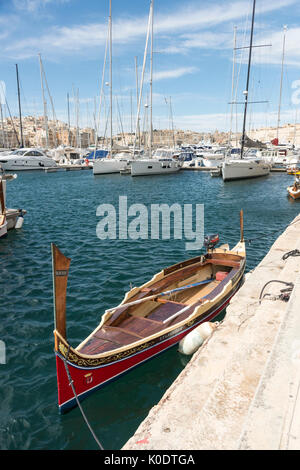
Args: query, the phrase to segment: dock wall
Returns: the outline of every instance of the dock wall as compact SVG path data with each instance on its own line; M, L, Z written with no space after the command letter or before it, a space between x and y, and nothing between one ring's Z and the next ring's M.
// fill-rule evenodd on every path
M196 353L157 405L152 408L135 433L124 446L122 450L186 450L289 449L300 449L300 256L291 256L284 260L281 256L295 249L300 250L300 217L299 215L277 240L264 258L254 270L246 275L246 281L228 306L226 317L213 334ZM274 296L265 296L259 304L259 296L265 284L272 279L295 283L288 303L276 298L285 285L271 282L263 292Z

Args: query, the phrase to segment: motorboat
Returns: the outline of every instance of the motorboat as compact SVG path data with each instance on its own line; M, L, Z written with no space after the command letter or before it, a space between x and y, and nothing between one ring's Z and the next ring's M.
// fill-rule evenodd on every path
M90 161L89 152L83 149L71 147L60 146L54 149L48 150L48 154L53 158L59 167L64 166L62 167L69 166L84 166L89 165Z
M299 154L294 151L294 150L281 147L274 147L276 146L264 149L253 149L248 153L252 153L255 157L260 159L272 165L272 167L278 168L282 168L287 166L291 166L294 164L300 164Z
M5 154L0 154L0 166L6 171L36 170L43 170L47 168L53 168L58 166L54 159L48 156L43 150L34 148L23 148L15 150L11 153Z
M196 168L202 166L202 158L197 156L196 155L194 151L184 151L179 154L178 159L183 162L182 163L182 168Z

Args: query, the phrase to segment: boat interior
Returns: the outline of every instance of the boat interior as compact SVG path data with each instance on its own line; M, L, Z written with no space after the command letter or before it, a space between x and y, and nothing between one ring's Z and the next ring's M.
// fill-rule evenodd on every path
M111 351L130 344L150 336L178 323L187 318L193 312L194 308L207 300L212 300L222 291L224 287L240 270L243 257L235 254L214 253L204 261L199 257L165 269L163 278L150 284L140 290L135 296L131 297L128 303L142 299L146 300L134 305L122 305L115 309L110 317L99 327L82 343L75 349L80 353L88 355L95 355ZM202 284L165 295L159 297L160 293L188 286L203 281L208 281ZM158 296L146 301L147 297L155 295Z

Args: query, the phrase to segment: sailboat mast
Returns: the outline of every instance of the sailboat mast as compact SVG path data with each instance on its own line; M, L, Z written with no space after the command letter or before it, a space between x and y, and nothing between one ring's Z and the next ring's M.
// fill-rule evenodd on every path
M94 159L95 161L96 156L98 141L98 133L100 129L100 121L102 106L102 102L103 98L105 101L105 96L103 93L106 66L109 35L109 24L108 26L107 37L106 42L104 58L102 73L102 78L100 91L99 100L98 118L97 120L97 115L96 96L95 99L94 124L95 128ZM105 107L105 102L104 105Z
M20 94L19 77L18 70L18 66L16 63L16 71L17 83L18 97L19 113L20 131L20 137L21 141L20 143L21 147L24 147L23 135L22 120L21 105Z
M46 145L47 149L49 145L48 130L47 111L47 104L45 98L44 88L43 73L42 65L41 56L42 55L38 54L39 57L40 69L41 82L42 94L44 110L44 123L46 138Z
M237 28L238 27L234 26L233 49L233 57L232 76L231 96L231 107L230 126L230 131L228 143L230 147L231 146L232 128L233 114L234 94L235 71L236 51L236 36Z
M77 87L76 98L76 132L77 138L76 136L77 148L81 147L81 141L79 129L79 90Z
M143 90L143 86L145 70L148 47L148 44L151 26L151 14L149 10L149 13L147 31L146 41L144 55L142 72L140 89L139 90L139 97L137 113L136 126L135 137L133 151L133 155L135 155L136 142L137 138L137 134L139 127L140 112L142 95Z
M244 109L243 128L241 146L241 158L243 158L243 155L245 140L246 116L247 115L248 95L249 86L250 72L251 63L252 51L253 36L254 24L255 12L256 0L253 0L253 9L252 14L251 31L250 40L249 53L248 66L247 75L246 90L244 91L245 99Z
M67 105L68 121L68 143L69 147L71 145L70 138L70 112L69 97L69 93L67 93Z
M139 102L139 93L138 76L138 71L137 56L135 56L135 63L136 81L136 90L137 104L137 108L138 110ZM138 127L137 131L138 139L138 145L140 149L140 130L139 121L138 123Z
M172 134L173 146L174 151L175 149L175 135L174 128L173 113L172 108L171 95L170 97L170 114L171 126Z
M152 91L153 83L153 0L151 0L150 10L151 12L151 47L150 68L150 138L149 149L149 153L150 159L152 156L153 137L152 114L152 107L153 99L152 95L153 95Z
M2 108L1 95L0 96L0 107L1 119L2 135L2 145L4 149L6 145L5 133L4 129L3 112Z
M278 115L277 126L277 130L276 137L278 141L279 135L280 115L281 109L282 90L283 72L284 61L285 49L285 40L287 28L286 24L283 29L283 43L282 52L281 71L280 90L279 98Z
M113 136L112 138L113 133L112 122L112 4L111 0L110 0L109 19L109 33L110 53L110 154L112 158L113 140Z

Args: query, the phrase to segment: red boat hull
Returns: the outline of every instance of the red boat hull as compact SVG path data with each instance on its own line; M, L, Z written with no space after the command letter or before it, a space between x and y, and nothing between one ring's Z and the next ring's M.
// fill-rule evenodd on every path
M60 353L56 351L57 380L58 384L58 403L60 412L64 413L77 405L77 402L71 386L70 386L66 368L67 367L77 396L80 401L87 397L91 393L139 365L157 355L168 349L177 343L187 334L201 323L214 319L226 306L235 292L233 292L225 301L206 316L201 318L190 327L186 326L186 328L180 330L176 335L175 331L172 337L165 338L162 336L159 342L126 358L115 361L106 365L102 365L95 367L82 367L75 365L63 357Z

